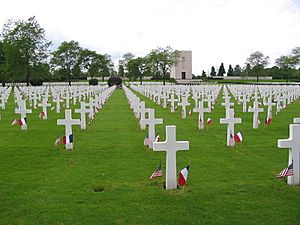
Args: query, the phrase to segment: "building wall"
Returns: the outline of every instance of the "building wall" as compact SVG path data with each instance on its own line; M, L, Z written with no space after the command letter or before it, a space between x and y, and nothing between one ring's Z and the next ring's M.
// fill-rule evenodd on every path
M192 51L179 51L179 55L177 64L174 66L172 66L171 70L170 77L175 79L178 80L186 79L187 80L192 79ZM184 76L183 76L184 74L182 73L185 73L185 79Z

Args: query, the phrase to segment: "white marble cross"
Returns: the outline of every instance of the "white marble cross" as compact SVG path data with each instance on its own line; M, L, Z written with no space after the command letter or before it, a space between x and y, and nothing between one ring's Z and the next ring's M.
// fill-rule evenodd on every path
M60 102L63 102L62 98L61 100L59 95L58 94L55 99L51 100L56 103L56 113L60 113L61 107L60 106Z
M221 104L223 105L221 106L225 106L226 114L227 116L228 111L230 108L230 106L234 106L234 103L232 102L230 102L230 97L226 96L225 98L225 102Z
M25 100L21 100L21 102L18 102L19 108L15 109L15 113L21 114L21 118L26 118L26 114L28 114L32 113L32 110L31 109L27 109L26 106L26 102ZM27 122L21 126L21 130L27 130Z
M183 119L186 118L186 107L190 105L190 103L188 101L188 97L182 97L182 102L178 103L178 106L182 106L182 111L181 115Z
M78 119L72 119L72 113L71 109L66 109L65 112L65 119L58 119L57 121L57 125L64 125L65 127L65 136L68 137L72 134L73 136L72 129L72 125L80 125L80 120ZM73 143L68 143L64 146L66 146L66 149L73 149Z
M230 146L229 139L230 141L230 135L234 136L234 125L237 123L242 123L242 119L240 118L234 118L234 109L230 109L229 108L228 113L226 118L220 118L220 123L223 124L227 124L227 146Z
M197 112L199 113L198 120L198 129L204 129L204 113L206 112L210 112L210 109L208 108L204 108L203 103L203 101L199 101L198 108L195 109L194 107L193 112Z
M259 112L263 112L264 110L263 108L259 108L259 104L258 101L254 101L254 106L253 108L249 108L248 111L249 112L253 112L253 129L257 129L258 127Z
M177 178L176 157L176 152L180 150L189 150L189 142L187 141L176 141L176 126L166 126L166 141L162 142L154 142L153 146L153 150L156 151L166 151L167 156L166 157L166 189L169 190L176 189L177 187Z
M49 107L52 105L49 103L47 103L47 99L45 98L44 97L42 103L38 104L39 107L42 107L42 111L44 114L42 117L43 120L47 120L47 107Z
M80 109L75 109L75 113L80 113L81 119L80 118L80 123L81 129L86 129L86 115L84 114L89 113L90 113L90 109L87 109L86 107L86 103L84 102L80 102Z
M272 106L274 106L277 104L272 102L272 98L273 97L269 96L268 101L263 104L268 107L267 112L267 116L270 118L272 118Z
M290 124L289 129L289 138L287 139L279 139L278 142L278 147L281 148L289 148L289 156L288 167L292 162L293 164L293 175L288 177L288 184L291 185L299 185L300 183L300 169L299 165L300 161L300 124Z
M171 102L171 111L172 113L175 112L175 102L179 100L175 99L175 97L174 93L172 93L170 99L167 100L170 102Z
M69 108L69 102L72 98L69 94L69 92L67 92L65 97L62 98L66 100L66 104L65 107L68 108Z
M167 93L163 91L162 94L161 98L163 99L163 108L167 108L167 104L168 94Z
M142 119L140 120L141 126L148 125L148 138L150 139L150 143L149 148L151 148L153 147L153 143L155 140L155 125L158 124L163 124L163 119L161 118L155 118L155 113L154 109L149 109L148 116L148 118L146 119Z

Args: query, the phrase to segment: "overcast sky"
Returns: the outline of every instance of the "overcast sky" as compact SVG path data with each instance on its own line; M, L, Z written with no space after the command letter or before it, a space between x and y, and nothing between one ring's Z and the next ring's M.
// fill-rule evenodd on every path
M55 49L63 41L76 40L82 46L103 54L109 54L117 62L124 52L131 52L138 56L144 56L152 49L169 45L173 48L179 50L192 50L193 58L193 74L201 74L202 70L208 71L213 66L218 67L224 61L226 72L229 64L243 66L247 57L254 51L260 51L271 57L271 64L279 56L290 52L293 47L300 46L300 0L86 0L82 1L70 0L0 0L0 29L8 19L26 19L35 15L40 24L46 31L48 39L52 41Z

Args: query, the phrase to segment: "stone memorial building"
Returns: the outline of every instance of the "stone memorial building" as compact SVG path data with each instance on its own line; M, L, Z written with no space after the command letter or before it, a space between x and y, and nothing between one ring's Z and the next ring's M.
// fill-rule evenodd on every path
M171 70L170 77L175 79L178 80L191 80L192 78L192 51L178 51L179 53L178 61L176 65L172 66Z

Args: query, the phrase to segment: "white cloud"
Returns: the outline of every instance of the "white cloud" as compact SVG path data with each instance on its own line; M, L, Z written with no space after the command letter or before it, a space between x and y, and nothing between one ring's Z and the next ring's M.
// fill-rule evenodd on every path
M227 70L229 64L243 66L246 59L251 52L259 50L270 56L273 60L283 54L287 54L292 48L299 46L300 30L300 7L296 0L212 0L208 1L188 0L99 0L74 1L68 0L29 0L25 1L19 0L0 0L0 27L4 24L6 19L12 18L17 19L26 19L34 15L46 31L49 39L56 43L72 40L78 41L82 46L104 53L112 54L114 58L118 58L122 53L130 51L137 55L146 55L151 49L161 46L171 45L175 50L193 50L193 72L198 75L203 70L207 71L212 66L219 66L223 61Z

